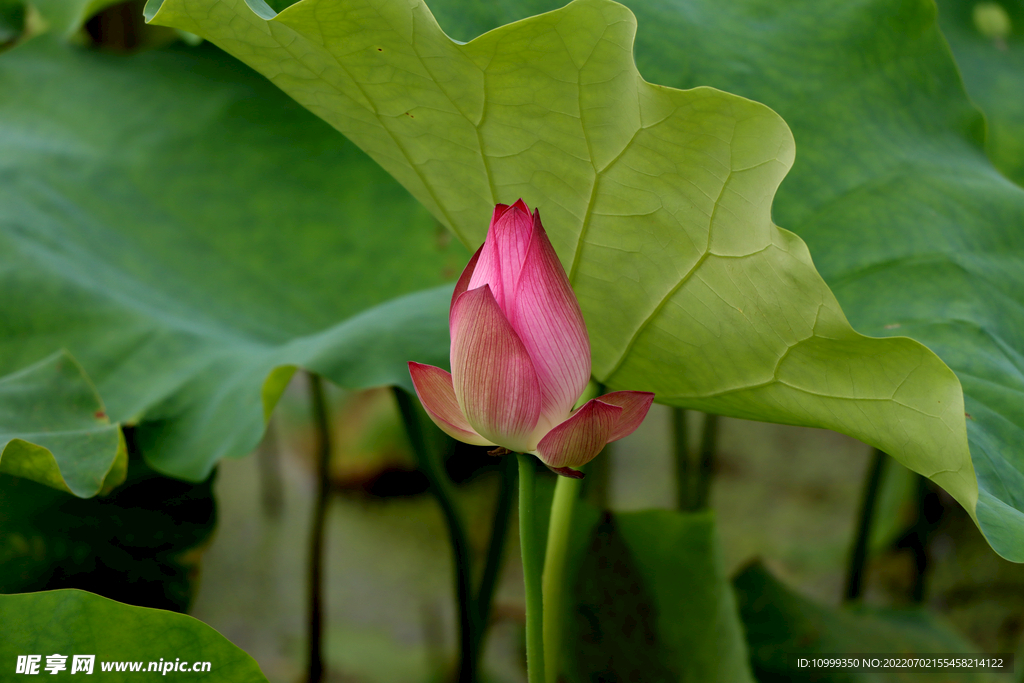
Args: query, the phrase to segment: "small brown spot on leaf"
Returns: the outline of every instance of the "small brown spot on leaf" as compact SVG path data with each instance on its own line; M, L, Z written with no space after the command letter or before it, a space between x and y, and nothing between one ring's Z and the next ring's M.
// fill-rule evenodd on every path
M974 420L974 419L969 413L965 412L965 416L967 419Z
M414 117L410 112L406 112L405 115L409 116L410 118L414 118Z
M105 412L103 411L96 411L94 415L96 419L105 419L107 416Z

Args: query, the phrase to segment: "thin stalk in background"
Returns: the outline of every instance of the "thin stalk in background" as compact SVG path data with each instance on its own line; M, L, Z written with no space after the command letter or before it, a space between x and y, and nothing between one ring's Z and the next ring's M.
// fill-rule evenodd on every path
M487 555L481 580L476 596L477 615L476 619L477 633L473 643L476 649L474 656L478 663L481 659L487 632L494 595L503 562L511 515L511 510L515 492L517 465L515 458L504 455L501 459L499 493L495 506Z
M868 471L864 486L856 531L849 558L844 595L844 601L849 602L859 600L862 595L868 550L876 503L887 457L881 450L875 449Z
M930 526L927 509L929 494L929 480L921 475L917 475L915 498L918 516L912 534L913 541L911 549L914 555L915 572L911 590L911 600L916 604L922 604L925 596L928 567L928 541L930 534Z
M698 473L691 510L702 510L707 509L709 504L711 483L713 478L719 423L719 415L708 413L705 417L700 448L700 460Z
M691 498L692 480L690 456L688 444L687 411L683 408L673 407L672 412L672 423L674 439L674 448L677 490L677 509L681 511L689 510L691 506Z
M541 547L537 532L535 496L535 483L536 475L533 460L534 456L527 454L518 454L519 478L519 516L520 540L525 589L526 607L526 639L528 683L544 683L545 679L543 640L542 566Z
M599 455L586 465L586 476L583 480L583 497L592 505L601 511L609 508L609 496L610 472L615 442L605 445Z
M566 609L565 601L567 584L566 569L568 544L573 520L573 512L584 480L558 477L552 502L544 561L542 586L544 658L546 681L558 681L559 656L563 649L563 619Z
M944 512L943 505L936 485L924 476L916 475L915 501L917 510L917 518L906 536L900 541L899 546L910 549L914 556L915 564L915 572L911 586L910 599L918 605L925 601L928 575L931 563L930 558L931 540Z
M471 588L470 548L465 527L455 496L454 488L448 479L438 453L428 445L412 397L402 389L395 387L393 392L412 447L421 468L428 479L431 491L440 506L447 528L452 549L458 614L459 667L457 680L461 683L477 683L479 649L475 645L477 630L476 607Z
M330 490L329 466L332 443L330 416L321 378L315 374L309 373L309 383L315 432L314 469L316 483L311 534L309 566L309 615L308 629L309 633L307 683L321 683L324 674L323 655L323 552L325 519Z
M265 435L257 450L257 457L260 485L262 510L267 517L273 519L280 518L283 508L283 501L284 497L280 459L280 447L275 419L273 417L268 421Z

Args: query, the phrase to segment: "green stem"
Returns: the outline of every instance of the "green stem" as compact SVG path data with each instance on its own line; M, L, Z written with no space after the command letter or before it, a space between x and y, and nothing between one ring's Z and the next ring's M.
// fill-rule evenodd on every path
M535 496L535 480L536 476L532 454L518 454L519 476L519 519L521 552L524 577L526 605L526 638L528 683L544 683L545 677L543 644L542 591L541 581L542 569L541 547L537 532Z
M546 681L558 681L559 654L562 650L563 634L563 619L566 609L565 600L567 551L575 505L583 480L558 477L552 502L543 572L543 637Z
M698 476L692 510L703 510L708 508L710 496L710 489L714 471L717 442L719 419L718 415L707 413L705 417L701 442L700 461Z
M495 590L504 558L504 549L506 544L516 481L516 461L510 456L504 456L500 470L500 486L498 499L495 507L489 544L483 574L476 598L477 614L476 620L477 632L474 642L476 650L474 654L475 661L479 662L483 651Z
M315 472L317 487L314 502L310 549L309 578L309 645L307 683L319 683L323 678L324 671L323 658L323 629L322 586L324 533L326 512L330 489L329 462L332 442L328 409L321 378L314 374L309 374L309 381L316 437L315 460Z
M915 572L911 592L911 599L914 604L922 604L925 598L928 568L929 564L928 547L932 524L928 514L928 504L931 491L931 481L922 475L916 475L917 479L915 496L918 515L909 540L909 544L915 560Z
M673 408L672 412L677 486L677 509L681 511L689 510L691 503L691 467L688 443L687 416L686 410L682 408Z
M471 587L470 548L466 531L455 497L453 488L444 471L443 464L435 450L428 446L413 400L409 394L396 387L394 393L409 439L422 470L427 477L433 494L441 509L447 528L452 549L459 620L459 666L458 683L477 683L477 649L474 643L477 631L475 621L476 606L473 600Z
M875 449L864 486L856 533L851 551L847 574L844 601L848 602L857 600L862 596L866 563L875 507L887 456L880 449Z

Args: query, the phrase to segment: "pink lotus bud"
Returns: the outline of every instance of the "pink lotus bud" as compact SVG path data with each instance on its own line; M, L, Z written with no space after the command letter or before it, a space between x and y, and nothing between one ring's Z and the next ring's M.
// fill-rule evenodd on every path
M513 206L497 204L485 242L471 259L455 287L450 310L451 372L410 361L409 368L418 396L433 421L451 437L470 444L500 446L512 451L533 453L555 471L566 476L583 476L574 470L595 457L606 444L634 432L646 415L655 395L648 392L618 391L590 400L576 411L572 410L591 377L590 345L583 317L567 277L541 223L538 210L532 214L521 198Z

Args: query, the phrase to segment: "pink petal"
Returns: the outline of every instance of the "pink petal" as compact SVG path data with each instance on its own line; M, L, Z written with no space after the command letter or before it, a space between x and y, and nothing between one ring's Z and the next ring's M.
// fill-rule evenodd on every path
M552 429L539 443L536 450L543 462L551 468L579 467L593 459L607 443L619 417L623 411L621 407L604 403L598 399L591 399L572 416Z
M510 321L529 352L537 372L544 399L542 414L556 422L567 416L589 381L591 369L589 340L581 311L564 270L544 230L537 211L534 215L532 237L512 301L513 311Z
M561 476L573 479L584 479L584 473L569 467L561 467L557 468L549 467L550 470Z
M459 408L455 393L451 374L438 367L412 362L408 363L411 377L418 396L428 414L441 430L457 440L474 445L495 445L482 437L473 430Z
M478 260L483 249L483 244L471 258L467 265L464 269L455 287L451 301L450 308L450 317L456 301L461 294L467 291L469 283L475 270Z
M520 199L511 206L500 204L496 206L485 243L482 248L480 259L468 285L468 289L475 289L486 284L491 286L492 293L501 310L508 316L510 300L524 260L533 228L533 222L527 205Z
M452 309L451 318L452 337L451 360L454 391L461 411L476 432L498 445L517 451L529 450L528 438L538 420L542 399L535 369L525 347L497 305L488 285L475 289L469 289L460 296Z
M632 391L617 391L596 398L601 402L622 407L623 409L616 423L608 440L610 442L623 438L636 430L645 418L656 394L650 392Z

